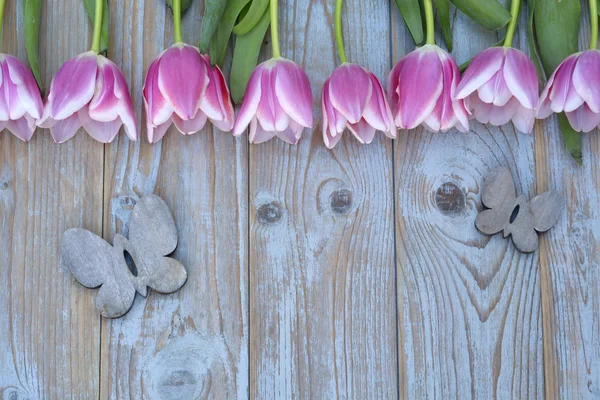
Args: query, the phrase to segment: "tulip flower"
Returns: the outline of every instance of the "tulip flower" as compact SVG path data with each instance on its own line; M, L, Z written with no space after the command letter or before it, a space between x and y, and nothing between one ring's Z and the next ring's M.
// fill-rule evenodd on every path
M434 44L427 44L412 52L397 63L390 73L388 84L388 96L397 127L401 129L413 129L422 124L428 130L433 132L446 131L455 127L462 132L469 131L468 113L463 100L453 98L460 80L460 73L457 65L453 58L445 51Z
M62 143L74 136L78 129L82 127L96 140L103 143L110 143L115 137L123 124L131 141L137 139L137 132L134 112L126 81L121 71L112 61L94 51L90 51L81 54L67 61L58 71L51 83L43 114L38 123L40 127L49 128L54 140L58 143Z
M181 26L182 0L170 0L174 19L174 44L161 53L151 64L145 79L143 94L146 113L147 136L150 143L160 141L172 123L183 135L190 135L201 130L208 120L221 131L231 131L233 127L234 113L229 90L223 75L218 66L211 66L209 55L200 52L196 47L183 43ZM210 42L205 36L203 31L201 42Z
M152 143L161 139L172 122L182 134L189 135L197 132L202 129L208 118L220 131L229 131L233 128L234 112L226 82L221 71L217 66L211 67L209 55L202 55L196 47L179 42L168 48L155 59L151 65L146 76L143 93L146 116L148 140Z
M12 56L5 54L0 54L0 131L6 128L21 140L26 141L30 140L36 128L35 120L42 115L42 101L39 89L32 73L26 65L18 59Z
M467 107L477 121L497 126L503 125L512 120L516 129L524 133L528 133L532 131L535 120L535 111L538 99L539 87L537 73L533 63L522 51L509 47L494 47L486 50L474 57L456 90L455 99L464 99Z
M396 138L396 129L393 123L393 117L383 89L378 79L373 73L358 65L347 62L342 32L342 0L336 0L335 17L335 27L337 44L341 65L335 69L324 85L322 94L323 138L326 146L330 149L334 147L340 139L343 132L346 128L353 134L360 143L371 143L377 130L381 130L390 138Z
M104 4L104 0L95 0L94 34L90 51L80 54L69 60L60 68L52 81L42 116L37 122L38 126L50 129L51 135L57 143L62 143L73 137L79 128L83 127L93 138L103 143L110 143L116 136L123 124L130 140L137 140L137 132L135 115L126 80L118 67L107 58L99 54Z
M292 61L281 57L279 47L277 18L278 0L270 0L270 6L273 58L257 66L250 77L243 102L233 129L234 136L241 135L248 126L250 126L249 139L250 143L260 143L265 142L276 136L291 144L296 144L301 137L304 128L311 128L313 120L312 115L312 94L308 77L301 67Z
M543 119L554 113L565 112L570 124L576 132L589 132L600 125L600 51L593 49L571 55L560 64L549 79L540 97L538 113L538 118Z

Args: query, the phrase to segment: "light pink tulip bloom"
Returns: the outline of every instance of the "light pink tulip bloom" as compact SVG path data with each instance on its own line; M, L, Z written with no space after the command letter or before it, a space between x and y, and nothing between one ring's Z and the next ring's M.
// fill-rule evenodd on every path
M233 134L237 136L242 134L250 125L249 138L250 143L260 143L265 142L276 136L291 144L296 144L300 138L304 128L311 128L313 123L312 108L312 93L307 75L297 64L287 59L279 57L267 61L257 66L250 78L242 106L234 127Z
M211 67L209 55L202 55L196 47L182 43L176 43L164 51L152 62L147 73L143 91L144 103L146 111L147 133L149 142L153 143L162 139L172 122L182 134L189 135L200 131L205 125L208 120L221 131L232 131L234 119L234 111L228 87L219 66Z
M135 116L126 80L118 67L107 58L92 51L88 51L69 60L60 68L52 81L42 117L38 122L38 126L49 129L56 143L62 143L73 137L79 128L83 127L93 138L102 143L110 143L116 136L123 124L128 135L131 140L137 140L137 132Z
M460 74L457 64L447 52L435 45L429 44L416 49L398 62L389 75L388 84L388 95L396 126L401 129L413 129L422 124L427 129L432 132L447 131L455 127L462 132L467 132L469 128L468 113L463 100L453 99L460 80Z
M341 138L343 131L347 128L356 138L361 143L371 143L377 130L382 131L390 138L396 138L396 130L393 117L383 89L379 81L375 75L366 69L355 64L345 63L335 69L331 76L324 84L322 96L323 131L324 142L329 149L333 148Z
M588 50L570 56L561 63L550 77L539 100L538 118L543 119L554 113L565 112L570 124L576 132L589 132L600 125L600 50Z
M465 99L465 103L476 120L482 123L500 126L512 121L516 129L524 133L528 133L532 131L535 120L535 111L537 104L539 92L539 85L536 70L532 61L522 51L509 47L494 47L486 50L474 57L456 90L456 99Z
M35 120L41 116L43 107L40 92L32 73L26 65L18 59L12 56L4 54L0 54L0 131L6 128L22 141L29 141L35 131L36 127Z

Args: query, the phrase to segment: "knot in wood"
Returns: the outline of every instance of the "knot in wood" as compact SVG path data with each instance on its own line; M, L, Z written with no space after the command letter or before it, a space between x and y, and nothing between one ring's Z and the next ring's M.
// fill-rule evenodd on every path
M341 188L331 193L330 199L330 203L331 209L334 213L342 215L350 212L352 208L353 202L353 197L352 193L349 189Z
M262 224L270 225L275 224L281 220L283 214L282 205L275 201L268 203L264 204L259 207L256 213L258 221Z
M442 214L449 215L454 215L461 214L464 210L466 202L464 193L457 185L451 182L446 182L437 189L435 196L435 202L437 207Z
M8 187L8 182L5 181L1 181L0 184L0 190L6 190Z

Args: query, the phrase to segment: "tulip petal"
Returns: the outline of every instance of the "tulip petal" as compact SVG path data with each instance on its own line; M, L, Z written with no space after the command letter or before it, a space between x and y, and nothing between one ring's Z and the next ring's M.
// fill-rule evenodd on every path
M147 136L150 143L155 143L161 140L164 136L168 130L172 123L172 119L170 118L165 122L161 125L155 126L149 124L147 127Z
M275 133L277 137L286 142L293 145L297 144L302 134L304 127L292 120L291 120L288 128L283 131Z
M593 113L600 113L600 51L594 49L595 50L584 51L579 58L574 69L572 81L573 85L578 93L585 101Z
M330 78L330 100L332 105L339 113L343 115L348 122L352 124L358 123L362 119L363 113L368 103L370 102L373 90L372 86L372 82L369 75L365 69L357 65L346 63L336 68Z
M256 144L263 143L271 139L275 136L275 132L271 131L266 131L261 127L256 118L253 118L250 124L250 128L249 139L250 143L254 143Z
M376 129L384 132L387 137L396 138L396 130L392 123L393 119L390 107L388 103L381 84L375 75L371 73L370 77L372 84L372 95L364 110L363 116L366 122L368 123Z
M5 75L4 70L5 69L3 65L5 63L0 59L0 121L5 121L9 120L9 109L7 101L8 87L4 82L9 78L4 76Z
M463 99L467 97L476 90L491 79L501 68L504 60L504 48L494 47L486 50L474 57L464 74L457 88L455 98L459 99Z
M18 97L23 106L27 111L28 114L35 118L40 118L43 109L43 105L39 89L31 71L25 64L15 57L5 55L6 62L11 81L17 86Z
M96 140L102 143L111 143L117 135L122 124L121 120L117 116L117 119L113 121L98 121L91 118L88 109L84 108L78 112L79 119L83 127L88 133L91 136Z
M202 56L206 63L209 76L209 84L201 101L200 108L203 112L220 131L232 131L234 122L234 111L229 90L224 77L221 71L217 65L210 67L210 60Z
M325 144L328 149L333 149L339 141L343 135L331 136L327 130L324 130L323 135L324 142Z
M585 104L579 108L575 111L566 113L568 119L570 124L575 131L580 132L584 132L586 133L591 131L599 125L600 125L600 114L593 112L587 104Z
M200 109L197 114L194 118L186 120L181 119L177 114L174 114L172 118L175 125L180 132L185 135L190 135L199 131L204 127L207 121L207 116Z
M479 99L477 93L473 93L475 94L470 95L468 99L469 107L472 112L472 116L479 122L483 124L489 123L490 119L490 111L494 106L490 103L485 103Z
M298 124L308 128L312 127L313 122L312 109L312 94L309 79L305 72L295 63L289 60L279 58L275 60L276 64L275 93L279 103L287 115Z
M98 72L96 76L96 89L89 105L89 113L90 117L99 122L106 122L113 121L119 117L117 109L119 100L115 95L115 76L107 61L109 61L103 57L99 55Z
M261 97L257 111L257 116L260 123L264 130L269 131L284 131L289 125L290 118L280 105L275 93L276 69L274 68L268 68L263 71L261 82L262 89L261 92Z
M346 119L334 109L330 101L329 90L329 80L327 80L323 87L323 94L322 99L323 115L327 117L327 124L324 123L324 128L328 126L330 137L336 137L342 133L346 126Z
M523 133L531 133L535 122L535 110L524 107L521 104L512 118L515 129Z
M505 124L509 122L513 117L517 111L520 105L519 101L515 98L512 98L506 105L501 107L495 106L490 109L489 114L489 124L496 126L500 126Z
M407 58L403 58L396 64L390 72L388 76L387 89L387 94L389 99L389 103L393 113L397 113L399 111L398 109L399 95L398 97L399 89L399 81L403 66L406 59Z
M261 81L263 70L263 68L259 65L252 73L248 82L248 87L246 88L246 92L242 106L233 126L233 136L239 136L244 132L252 120L256 118L256 114L262 93L261 85Z
M158 87L161 93L170 104L176 114L183 119L190 119L195 116L200 104L200 101L209 83L206 67L197 48L179 43L172 46L164 52L159 62L158 73Z
M359 123L353 124L348 124L348 128L360 143L364 144L368 144L372 142L376 133L376 129L369 124L363 119L358 122Z
M504 78L510 91L519 101L523 106L529 109L535 109L539 98L539 83L537 73L533 61L519 50L510 48L506 50L506 55L504 67Z
M491 103L496 106L504 106L513 96L505 81L502 71L498 71L490 80L478 88L477 92L481 100L487 103Z
M160 55L150 66L146 75L143 91L144 104L146 111L146 118L149 124L156 126L161 125L170 120L174 110L162 95L158 86L158 75Z
M56 120L64 120L74 115L79 110L89 103L94 93L97 70L97 54L91 51L79 55L66 62L57 72L51 84L48 96L48 100L42 119L50 117ZM69 123L65 125L73 125Z
M443 74L441 62L438 53L437 46L430 45L426 45L421 48L414 51L407 56L403 66L399 80L398 92L399 98L398 109L398 114L396 118L396 125L401 128L408 129L414 129L425 120L434 109L443 90Z
M56 143L63 143L65 142L74 136L82 125L79 118L78 113L76 113L65 119L61 120L47 120L46 123L51 125L50 130L52 136Z
M22 140L27 142L31 139L35 131L35 120L27 114L26 115L16 120L11 120L6 123L5 127L12 133L17 137Z
M556 70L553 83L550 90L549 97L551 101L550 106L553 112L558 113L563 112L565 105L572 83L572 79L573 71L577 63L578 57L569 57L562 62Z
M6 78L3 83L3 86L6 104L8 108L8 119L12 120L16 120L21 118L26 114L26 110L19 98L17 86L10 79L7 62L2 65L4 77Z

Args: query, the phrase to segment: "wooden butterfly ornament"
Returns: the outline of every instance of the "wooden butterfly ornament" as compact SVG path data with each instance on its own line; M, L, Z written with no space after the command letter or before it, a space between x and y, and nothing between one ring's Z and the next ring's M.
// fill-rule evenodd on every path
M116 233L113 247L92 232L77 228L67 230L62 237L60 265L67 268L83 286L90 288L100 287L96 300L96 305L102 315L109 318L117 318L127 313L133 304L136 292L146 298L148 287L160 293L168 294L176 291L183 286L187 279L186 269L180 262L166 256L173 252L177 245L177 230L172 216L166 203L159 196L149 195L141 198L134 207L129 223L129 239ZM125 251L130 254L136 267L133 273L128 266L125 257Z
M480 232L486 235L494 235L503 231L503 238L511 236L515 246L520 252L529 253L535 251L538 246L538 232L546 232L556 223L565 204L564 196L553 190L549 191L535 197L528 203L524 195L517 197L515 187L510 170L505 167L499 167L490 173L484 182L482 196L482 203L487 208L478 214L475 225Z

